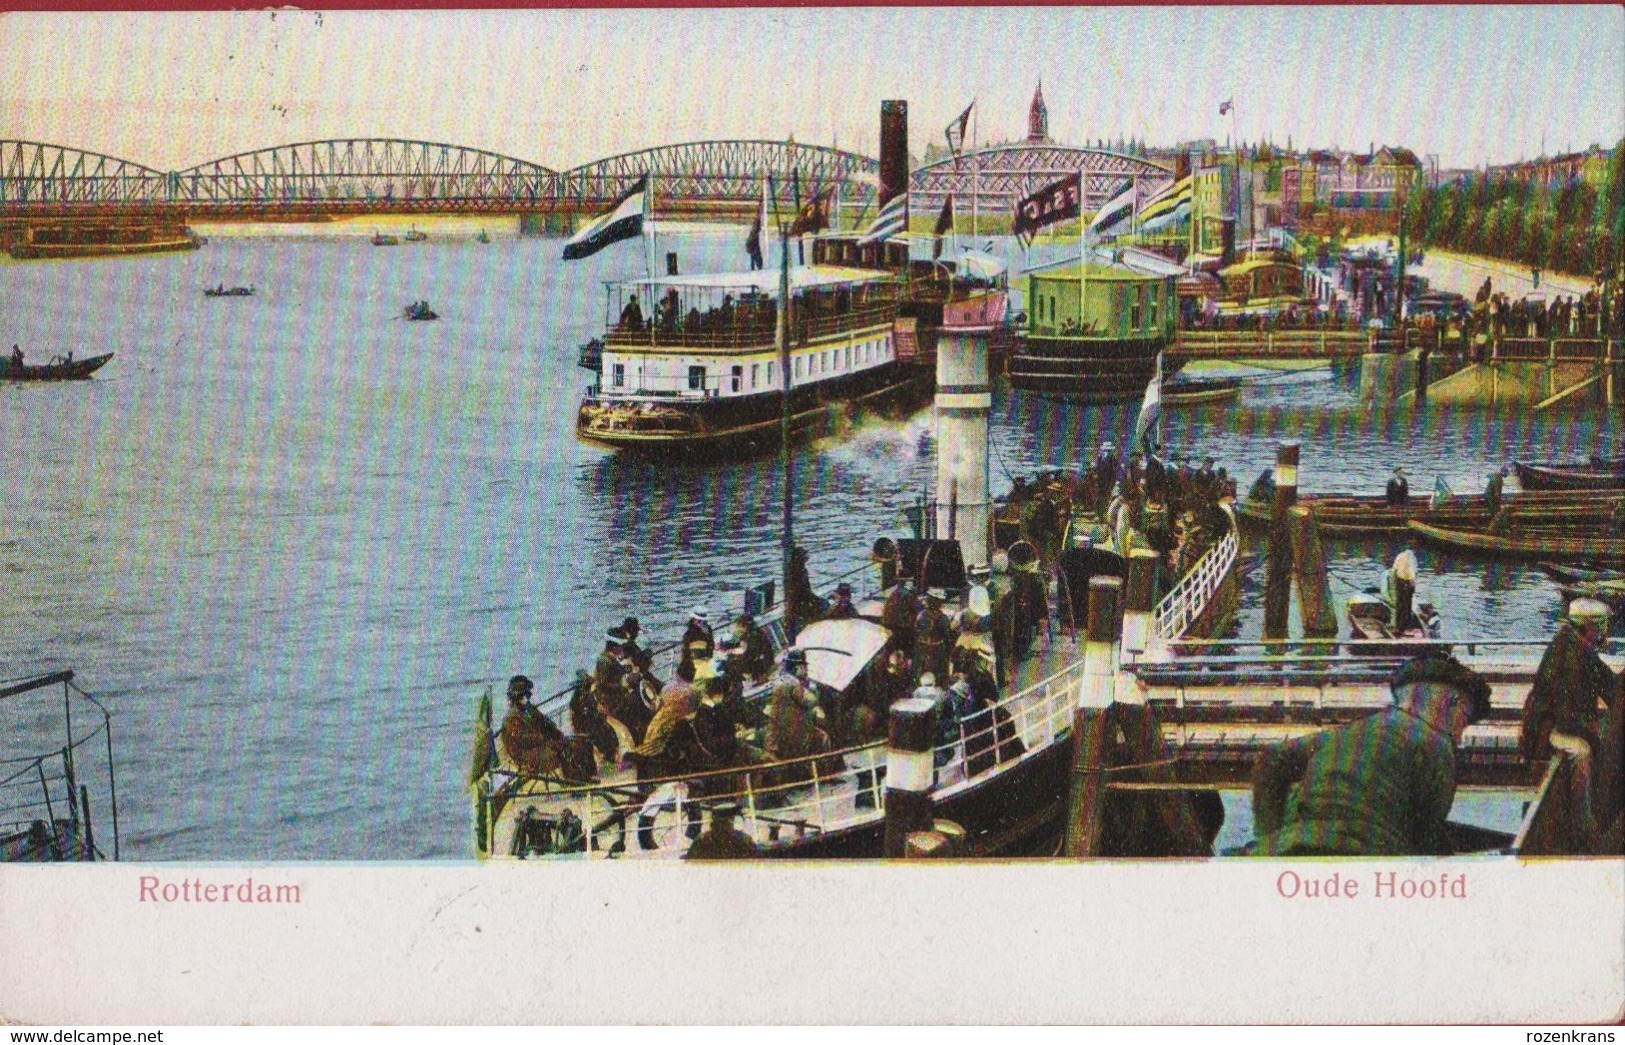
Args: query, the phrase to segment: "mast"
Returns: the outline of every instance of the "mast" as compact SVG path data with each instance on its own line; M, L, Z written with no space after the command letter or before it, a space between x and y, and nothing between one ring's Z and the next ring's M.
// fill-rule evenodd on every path
M972 237L973 241L972 250L976 249L979 241L978 226L979 189L980 175L980 160L979 151L976 144L979 124L979 109L975 108L975 101L973 98L972 128L973 178L972 201L973 205L972 224Z
M787 601L791 593L793 539L793 459L791 453L791 399L792 381L789 316L790 299L789 276L788 228L782 220L778 221L781 238L778 321L776 325L776 339L781 372L782 394L780 429L781 439L780 460L783 477L782 535L781 544L783 596Z
M1084 190L1085 180L1083 170L1078 171L1079 193L1080 261L1080 300L1077 321L1080 335L1085 331L1085 303L1087 283L1087 227L1084 204L1085 198Z

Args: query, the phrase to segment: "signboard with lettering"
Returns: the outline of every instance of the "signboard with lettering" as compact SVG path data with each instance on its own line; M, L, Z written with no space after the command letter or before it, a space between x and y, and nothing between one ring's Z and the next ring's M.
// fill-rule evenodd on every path
M1016 205L1013 232L1018 237L1025 236L1029 238L1039 229L1059 221L1078 218L1080 214L1080 177L1069 175L1022 199Z

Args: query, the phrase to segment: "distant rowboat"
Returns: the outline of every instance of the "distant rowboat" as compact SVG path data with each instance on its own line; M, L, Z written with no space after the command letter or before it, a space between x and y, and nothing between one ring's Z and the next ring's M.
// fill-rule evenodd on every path
M1414 520L1408 525L1411 530L1428 541L1451 549L1498 557L1545 559L1592 559L1607 562L1625 562L1625 539L1617 537L1577 536L1575 530L1530 528L1504 535L1493 535L1479 531L1440 527Z
M41 365L17 364L9 356L0 358L0 381L45 381L86 380L113 357L113 352L77 360L69 360L59 357L50 363Z
M1625 457L1617 457L1610 460L1574 464L1542 463L1531 464L1519 462L1514 465L1521 485L1526 489L1539 490L1580 489L1625 489Z

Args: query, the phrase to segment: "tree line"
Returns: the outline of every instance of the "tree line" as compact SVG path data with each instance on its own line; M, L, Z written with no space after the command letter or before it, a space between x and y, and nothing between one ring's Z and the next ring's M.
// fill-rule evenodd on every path
M1621 252L1625 245L1625 143L1624 139L1612 149L1600 183L1592 184L1576 179L1558 186L1480 173L1456 184L1413 190L1405 205L1406 234L1414 243L1507 260L1542 269L1588 276L1601 272L1615 273L1621 265Z

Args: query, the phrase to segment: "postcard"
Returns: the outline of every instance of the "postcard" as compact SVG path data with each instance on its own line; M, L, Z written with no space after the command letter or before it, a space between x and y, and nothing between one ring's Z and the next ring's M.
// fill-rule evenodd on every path
M10 12L0 28L0 556L0 934L0 1021L37 1024L1022 1023L1597 1023L1625 1012L1622 672L1625 668L1625 17L1617 7L1048 7Z

